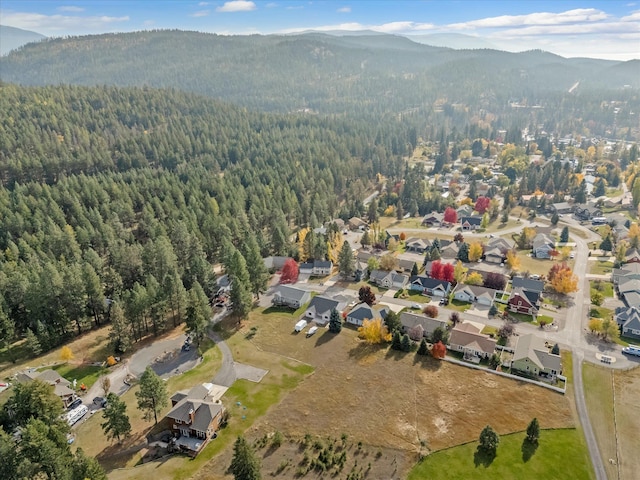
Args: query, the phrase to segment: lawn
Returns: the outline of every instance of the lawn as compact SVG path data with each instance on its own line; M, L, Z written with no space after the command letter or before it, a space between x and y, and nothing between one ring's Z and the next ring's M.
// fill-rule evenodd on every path
M552 260L548 259L540 259L532 257L528 255L529 251L522 250L517 252L517 256L520 260L520 265L519 272L528 272L532 274L546 275L550 269L556 262Z
M612 272L613 266L613 262L597 260L589 263L591 263L590 274L607 274Z
M449 304L448 307L450 309L461 312L464 312L470 309L472 305L469 303L453 299Z
M604 319L611 318L613 315L613 310L600 306L600 307L592 305L590 308L589 313L591 317L599 318Z
M83 383L86 386L87 390L96 382L101 375L107 373L106 368L92 365L77 365L67 363L61 364L50 367L51 369L56 371L64 378L72 382L77 379L77 388L78 390ZM50 368L46 367L42 370Z
M592 296L595 292L599 292L605 297L613 297L613 285L610 281L592 280L588 283L590 283L590 293Z
M477 442L472 442L431 454L415 466L408 476L408 480L439 480L482 478L516 478L520 480L533 479L561 479L570 478L576 480L594 478L586 445L581 434L576 429L560 429L556 430L542 430L538 446L534 449L526 448L523 442L526 434L522 433L501 436L496 458L489 462L476 454Z

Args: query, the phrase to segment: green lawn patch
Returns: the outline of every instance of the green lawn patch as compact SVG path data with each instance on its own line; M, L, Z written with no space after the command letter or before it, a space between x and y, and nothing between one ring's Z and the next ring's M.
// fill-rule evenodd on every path
M486 325L482 330L481 332L482 334L491 335L497 336L498 330L498 328L492 326Z
M597 260L598 261L593 262L589 273L596 274L607 274L612 272L613 268L613 262Z
M520 480L535 479L571 478L576 480L594 478L587 449L582 435L576 429L560 429L556 430L542 430L537 448L528 448L523 442L525 436L524 432L501 436L496 456L491 462L476 455L477 442L473 442L437 452L426 457L414 467L408 476L408 480L420 480L424 479L435 480L441 479L446 480L480 478L516 478Z
M467 310L471 308L471 304L469 303L453 299L449 304L447 308L452 309L460 312L464 312Z
M626 336L621 336L620 339L621 344L623 344L623 346L633 345L640 346L640 341L639 339Z
M87 387L87 391L93 385L102 374L106 373L106 369L102 367L90 365L61 364L50 367L67 380L73 383L73 380L77 380L77 389L83 384ZM41 370L45 370L49 368L47 367Z
M588 283L590 283L590 292L592 296L596 292L600 293L605 297L613 297L613 284L608 281L596 280L592 280Z
M591 305L590 312L590 316L596 318L603 318L601 319L611 318L613 314L613 310L604 307L592 306Z
M509 315L514 318L521 322L532 323L534 322L532 315L528 315L520 313L514 312L509 312Z
M212 340L206 338L198 348L203 358L202 362L192 369L182 374L170 378L167 382L168 391L173 392L185 389L189 389L194 386L211 381L212 373L218 371L222 362L222 353Z

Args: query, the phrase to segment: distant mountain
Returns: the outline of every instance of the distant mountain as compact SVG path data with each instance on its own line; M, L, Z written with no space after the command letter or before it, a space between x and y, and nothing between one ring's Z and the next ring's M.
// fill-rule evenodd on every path
M46 37L36 32L30 31L8 26L0 25L0 55L6 55L11 51L31 42L36 42L48 37Z
M458 50L463 49L492 49L499 50L499 47L491 42L481 37L467 35L454 33L443 33L439 34L411 35L406 35L406 37L415 42L427 45L450 48Z

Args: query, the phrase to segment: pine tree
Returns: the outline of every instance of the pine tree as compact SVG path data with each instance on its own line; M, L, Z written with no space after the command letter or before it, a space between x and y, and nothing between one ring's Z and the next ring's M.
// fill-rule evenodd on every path
M188 294L188 303L186 311L186 323L187 331L192 337L198 347L205 336L211 315L211 310L208 299L200 284L196 280Z
M487 453L495 455L499 441L499 437L497 433L491 428L488 424L482 431L479 437L479 447Z
M234 476L235 480L261 480L260 467L260 462L252 448L242 436L238 436L234 445L234 451L232 461L229 470Z
M40 355L42 351L42 347L38 338L33 332L30 328L27 328L26 335L26 346L32 357L36 357Z
M405 352L409 352L411 350L412 346L412 342L407 333L402 336L401 343L401 350Z
M418 349L417 352L418 355L428 355L429 353L427 344L426 339L423 338L421 341Z
M530 443L537 443L539 439L540 433L540 427L537 418L533 418L528 426L526 431L527 439Z
M355 268L355 262L353 252L349 242L345 241L343 244L338 256L338 261L339 271L345 279L353 275Z
M130 348L132 343L131 332L131 324L125 317L123 309L119 301L115 301L111 303L110 311L111 327L109 333L110 344L114 352L119 353L126 353Z
M245 259L246 266L249 276L251 292L259 298L260 294L266 291L270 276L262 258L258 244L254 235L249 234L243 245L243 256Z
M565 226L561 232L560 238L560 242L563 243L565 243L569 241L569 230L568 226Z
M145 420L149 420L153 417L157 425L157 416L168 403L168 397L165 382L148 366L145 370L140 379L139 385L140 389L135 394L138 400L138 409L143 411Z
M464 263L468 263L469 261L469 244L465 242L464 242L460 244L460 245L457 257L460 261Z
M340 333L342 328L342 320L339 313L336 309L332 309L330 316L329 323L329 331L333 333Z
M556 226L559 221L559 215L556 213L554 213L551 218L550 220L552 225Z
M108 439L116 438L119 444L121 437L127 437L131 432L131 427L128 415L126 413L126 403L121 400L116 393L109 393L107 397L107 405L103 412L103 417L107 422L100 424L103 430Z
M613 250L613 246L612 242L611 235L607 235L603 240L600 245L601 250L609 252Z
M393 333L391 345L391 348L395 350L402 350L402 340L400 332L397 330Z

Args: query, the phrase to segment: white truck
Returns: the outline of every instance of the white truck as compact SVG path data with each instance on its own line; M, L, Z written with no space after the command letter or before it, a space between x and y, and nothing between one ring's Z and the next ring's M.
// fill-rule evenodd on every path
M295 325L294 330L297 332L301 332L307 325L307 321L305 320L299 320Z
M88 411L88 407L85 405L81 405L69 411L66 416L67 423L71 426L78 422L79 420L83 418Z

